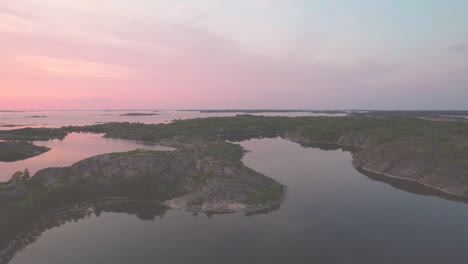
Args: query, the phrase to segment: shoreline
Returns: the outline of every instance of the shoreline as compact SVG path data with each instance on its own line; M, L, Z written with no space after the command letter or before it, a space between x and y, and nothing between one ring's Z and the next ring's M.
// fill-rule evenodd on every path
M365 151L366 147L346 144L340 144L336 142L324 141L319 141L309 140L305 138L298 136L286 136L285 139L298 144L302 145L314 147L313 144L322 144L333 145L346 151L352 152L351 153L352 160L351 164L355 169L364 171L393 179L404 181L412 182L420 185L443 193L444 194L452 196L463 199L468 199L468 195L463 195L447 191L441 188L435 186L420 182L420 181L392 174L379 172L374 170L369 169L364 166L355 165L354 162L356 160L355 156L355 152L346 149L348 148L356 148L360 151Z
M367 172L394 179L416 183L420 185L443 193L448 195L457 197L459 198L468 199L468 196L458 194L446 191L443 189L430 185L420 182L419 181L406 178L399 176L386 173L383 173L375 171L368 169L363 166L355 166L353 163L352 165L355 169L362 170Z

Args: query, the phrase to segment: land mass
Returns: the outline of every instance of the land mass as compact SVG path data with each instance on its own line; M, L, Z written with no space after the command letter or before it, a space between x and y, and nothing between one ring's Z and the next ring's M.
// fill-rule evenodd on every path
M50 150L50 148L35 145L31 143L25 142L0 142L0 161L7 162L11 162L25 159L39 155Z
M63 129L70 131L80 131L102 133L106 133L105 137L157 141L179 135L190 137L203 138L209 141L215 141L220 139L241 140L257 137L272 137L281 136L290 140L305 145L312 146L319 144L333 145L351 149L353 153L353 165L358 168L392 177L410 180L438 189L446 193L466 197L468 196L468 122L462 120L448 121L432 121L411 117L395 117L391 116L375 117L348 116L344 117L273 117L240 115L235 117L218 117L188 120L178 120L169 124L146 125L135 123L111 123L82 127L68 127Z
M418 118L385 116L381 117L354 116L338 117L270 117L246 115L241 115L234 117L220 117L186 120L177 120L169 124L108 123L85 126L72 126L55 129L16 130L0 132L0 138L56 138L72 132L106 133L104 137L150 141L177 149L169 152L141 150L100 155L78 162L68 168L49 168L39 171L32 177L18 177L0 185L0 233L5 234L5 240L21 230L13 227L29 225L34 220L52 210L91 199L115 197L121 197L156 201L168 207L182 210L211 212L256 211L278 206L285 194L285 186L244 166L241 159L245 151L241 146L224 141L232 141L266 137L282 137L305 146L334 149L341 148L351 151L353 156L352 164L358 169L376 173L390 179L402 179L425 185L451 195L463 198L468 198L468 121L429 121Z
M119 116L151 116L158 115L160 114L152 113L125 113L127 114L122 114Z
M45 118L48 116L34 115L32 116L27 116L24 118Z
M61 168L48 168L38 171L32 178L19 173L9 181L0 184L0 232L3 236L0 240L0 247L38 219L59 208L75 204L92 199L107 199L115 197L156 202L168 208L195 212L220 213L242 211L248 214L278 207L285 195L285 186L264 175L244 166L241 159L245 152L239 145L221 141L215 142L179 136L160 142L165 145L177 148L173 151L153 151L141 149L122 153L111 153L93 157L80 161L69 167Z
M346 111L338 110L293 110L295 109L290 110L286 110L264 109L234 109L216 110L212 109L214 110L179 110L182 111L192 112L211 113L315 113L330 114L334 114L347 113Z
M69 133L63 129L47 128L21 128L23 129L4 130L0 130L0 140L10 140L33 141L43 141L55 139L62 139Z

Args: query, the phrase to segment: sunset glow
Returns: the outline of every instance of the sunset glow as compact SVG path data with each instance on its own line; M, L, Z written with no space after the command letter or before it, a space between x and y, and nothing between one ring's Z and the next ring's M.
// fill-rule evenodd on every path
M0 7L0 109L34 109L205 108L275 108L342 109L464 109L468 104L468 66L467 1L457 0L447 2L435 0L384 0L376 1L352 0L347 1L319 0L254 0L222 1L208 0L186 1L162 0L155 1L101 0L16 0L1 2Z

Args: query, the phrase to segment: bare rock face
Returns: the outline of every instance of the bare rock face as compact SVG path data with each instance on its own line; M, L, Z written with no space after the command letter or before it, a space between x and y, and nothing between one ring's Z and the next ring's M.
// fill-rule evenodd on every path
M455 158L451 158L450 155L445 156L440 154L441 149L434 149L424 144L418 145L413 144L409 145L405 142L393 142L384 144L371 146L353 154L353 166L371 172L381 174L390 177L404 179L414 181L433 188L438 189L446 193L462 196L468 196L468 166L462 164Z

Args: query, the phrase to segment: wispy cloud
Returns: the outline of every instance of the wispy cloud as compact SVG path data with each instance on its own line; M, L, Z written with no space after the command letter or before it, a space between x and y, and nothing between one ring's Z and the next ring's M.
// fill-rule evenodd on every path
M27 66L45 71L54 74L66 76L70 77L89 78L120 79L128 79L134 72L134 70L125 67L90 61L72 60L40 56L25 56L17 58L17 60Z
M463 53L468 52L468 42L466 43L464 43L453 46L448 49L449 52L454 53Z
M37 33L42 30L41 26L32 19L16 11L2 8L0 8L0 31L3 31L17 33Z
M174 11L178 11L183 9L187 7L187 5L185 4L181 4L179 5L172 10Z

